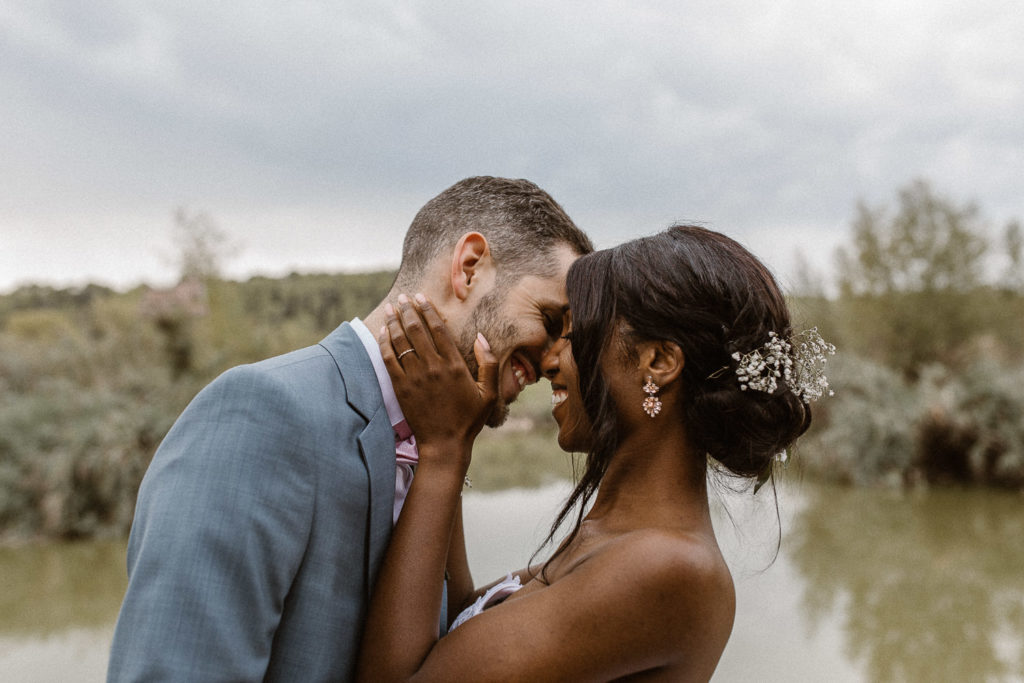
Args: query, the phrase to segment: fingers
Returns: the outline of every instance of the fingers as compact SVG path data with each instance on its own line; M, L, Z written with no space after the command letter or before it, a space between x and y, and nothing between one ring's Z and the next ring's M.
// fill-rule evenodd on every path
M434 344L430 332L426 327L420 313L406 294L400 294L397 299L400 322L410 346L420 357L424 361L434 352Z
M404 371L396 356L388 328L386 326L381 328L377 339L385 366L389 373L393 377L400 377Z
M488 401L497 396L498 392L498 360L492 351L487 340L482 333L478 333L474 346L474 352L479 367L478 384L483 398Z
M385 324L397 362L409 361L408 355L415 355L415 349L408 338L403 325L395 309L389 302L384 305L385 320Z
M424 294L418 293L415 296L416 303L439 355L448 359L461 358L461 354L456 346L455 342L448 330L446 324L430 300Z

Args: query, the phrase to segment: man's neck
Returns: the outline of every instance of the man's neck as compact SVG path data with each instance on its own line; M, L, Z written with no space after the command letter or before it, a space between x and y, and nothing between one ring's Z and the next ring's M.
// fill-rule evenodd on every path
M390 303L397 309L397 296L404 292L392 291L368 314L361 319L375 338L379 336L381 328L385 326L386 316L384 309L385 304ZM429 292L425 292L430 299L441 316L449 326L450 331L455 335L459 334L458 323L437 297ZM405 292L408 296L413 297L414 292Z
M385 324L384 304L387 300L383 301L377 307L362 319L368 329L375 338L378 337L381 329Z

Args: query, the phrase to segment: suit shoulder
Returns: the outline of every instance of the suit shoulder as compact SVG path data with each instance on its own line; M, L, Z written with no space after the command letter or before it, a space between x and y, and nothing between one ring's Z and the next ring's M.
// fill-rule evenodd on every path
M222 385L226 388L244 389L248 387L253 388L275 389L286 392L292 386L307 387L319 377L328 377L333 365L330 354L318 346L311 346L250 364L239 365L226 370L211 383L210 388Z

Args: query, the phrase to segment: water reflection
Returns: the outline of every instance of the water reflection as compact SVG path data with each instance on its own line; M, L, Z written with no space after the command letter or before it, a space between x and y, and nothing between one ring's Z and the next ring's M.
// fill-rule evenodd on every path
M46 636L75 627L104 627L115 621L127 582L125 566L125 541L93 541L80 543L35 545L12 548L0 548L0 576L4 582L0 595L0 635L29 636Z
M935 491L916 498L872 491L825 488L804 484L779 490L783 547L773 563L778 528L772 499L742 497L726 501L728 516L716 506L716 527L736 582L739 606L734 629L714 681L1024 681L1024 498L979 491ZM0 679L21 681L102 680L110 639L125 585L124 542L91 542L0 549ZM475 579L483 583L527 564L569 489L565 482L538 489L467 493L464 498L468 549Z
M847 657L862 664L870 680L937 681L1024 680L1024 507L1020 496L978 491L936 491L914 496L828 488L808 490L807 505L788 532L791 560L804 579L802 608L811 626L835 612L841 613Z

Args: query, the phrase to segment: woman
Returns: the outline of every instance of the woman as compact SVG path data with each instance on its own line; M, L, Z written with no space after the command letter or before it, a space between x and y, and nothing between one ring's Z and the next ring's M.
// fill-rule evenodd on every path
M708 680L729 638L735 610L733 583L713 533L706 486L707 457L735 475L764 478L775 460L810 424L809 402L828 386L811 362L830 349L817 337L789 346L794 337L785 303L769 271L737 242L699 227L676 226L662 233L581 257L567 276L568 311L564 333L543 358L542 369L550 384L560 447L588 453L586 469L558 521L579 504L576 526L547 563L512 574L494 590L472 590L462 544L460 495L474 440L496 390L495 361L481 336L475 346L481 382L476 384L430 303L418 295L416 307L405 298L380 340L404 412L419 443L420 463L377 582L365 634L359 672L362 680L501 681ZM438 640L442 576L449 573L449 604L472 607Z

